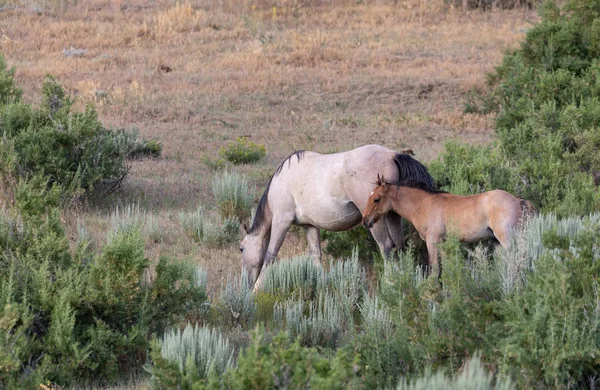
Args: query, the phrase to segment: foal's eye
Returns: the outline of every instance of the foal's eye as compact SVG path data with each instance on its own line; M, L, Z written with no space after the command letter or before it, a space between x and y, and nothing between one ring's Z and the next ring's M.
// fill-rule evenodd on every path
M379 203L380 202L380 198L376 198L375 200L374 198L374 203Z
M242 247L240 247L240 252L243 253L244 248Z

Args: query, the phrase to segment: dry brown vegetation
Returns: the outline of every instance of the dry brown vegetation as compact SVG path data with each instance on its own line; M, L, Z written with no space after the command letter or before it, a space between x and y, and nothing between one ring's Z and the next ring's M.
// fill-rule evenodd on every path
M175 2L166 0L150 0L26 1L0 1L0 44L9 66L17 67L17 83L24 88L26 100L37 103L44 75L50 73L76 98L78 110L88 103L94 103L104 123L120 127L138 127L143 136L159 139L164 146L162 158L135 162L123 190L105 199L97 199L89 209L66 212L65 217L74 232L77 220L82 218L99 241L108 227L107 217L116 204L125 205L135 202L154 215L164 233L162 240L148 240L148 256L173 255L190 258L207 268L215 286L228 272L239 272L238 247L217 250L200 247L184 235L177 218L178 211L194 209L198 203L212 204L210 182L213 171L203 160L203 156L216 157L218 148L241 135L267 147L267 157L257 165L237 167L261 190L276 165L295 148L325 152L342 151L373 142L397 149L412 148L419 160L428 161L435 157L449 139L480 144L492 139L492 118L462 114L465 95L471 88L484 86L485 74L500 62L505 49L516 46L537 16L529 10L461 11L445 5L442 0L346 3L333 0L320 3L302 3L293 0L273 2L241 0ZM303 236L290 235L281 256L304 251Z

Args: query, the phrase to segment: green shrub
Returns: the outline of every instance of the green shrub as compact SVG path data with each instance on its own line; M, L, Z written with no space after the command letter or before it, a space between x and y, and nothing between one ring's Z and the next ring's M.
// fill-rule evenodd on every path
M0 172L5 176L10 175L25 178L38 175L45 177L50 185L55 184L59 185L65 197L70 198L92 190L102 184L117 186L128 171L124 159L142 154L159 155L161 145L155 141L141 141L137 131L109 130L101 124L93 107L88 105L83 113L71 112L72 102L63 89L51 76L47 76L42 87L42 104L38 109L19 101L20 93L13 84L14 71L6 71L3 57L0 63L0 130L3 135L2 143L8 148L0 153Z
M34 320L34 316L29 311L25 305L11 303L0 306L0 387L4 389L11 389L34 388L38 387L44 380L45 373L43 369L32 370L31 363L27 361L29 351L32 347L32 340L27 336L27 332ZM0 292L3 292L10 288L0 282ZM22 363L27 362L27 371L23 369Z
M140 138L139 130L135 128L127 131L122 129L113 130L113 136L119 149L124 151L126 156L131 158L150 157L159 157L162 151L162 144L158 141L154 139L146 140Z
M220 216L224 219L235 218L241 221L248 219L250 215L253 199L254 190L249 188L248 182L247 178L235 171L230 172L226 171L221 174L213 176L212 183L212 188L219 211Z
M10 103L18 102L20 100L22 93L21 89L17 87L14 81L15 68L7 69L7 66L4 55L0 53L0 106Z
M340 350L332 357L321 356L315 349L303 347L298 340L291 343L287 334L279 334L271 340L267 340L263 332L257 330L253 333L251 345L239 354L237 367L226 374L223 386L226 388L245 389L299 388L322 389L341 389L352 388L355 378L353 367L355 362L346 351Z
M503 153L502 149L497 144L486 147L476 147L468 145L453 143L447 143L443 152L429 166L430 173L435 177L439 187L453 194L465 195L483 192L501 188L512 193L519 193L524 191L524 183L521 183L515 166Z
M335 258L346 258L351 257L354 250L358 250L364 258L373 258L380 252L376 242L369 231L362 227L357 227L352 229L340 232L334 232L321 230L321 235L322 239L326 244L323 248L323 252Z
M226 147L222 146L219 152L219 156L234 164L245 164L257 162L265 156L265 147L263 146L247 140L245 136L240 138L237 138L235 142L230 144Z
M537 215L529 219L523 231L512 236L510 247L496 251L494 258L494 264L499 270L502 281L502 290L506 294L520 288L526 284L528 275L536 269L536 262L548 248L547 248L542 239L546 231L554 231L561 237L569 239L575 236L588 224L600 224L600 214L595 213L585 217L572 217L560 219L553 213Z
M488 78L489 91L467 101L468 110L474 112L497 112L496 124L497 144L487 148L465 147L470 153L462 153L465 159L459 160L451 154L459 148L449 148L437 164L436 170L445 189L475 192L481 189L501 188L530 200L547 212L554 212L561 216L587 214L600 208L600 194L592 181L592 174L600 170L600 160L595 152L600 144L598 125L600 117L600 62L597 58L600 53L600 24L594 12L598 7L596 0L574 0L566 3L562 12L554 2L546 2L540 11L542 21L527 32L520 49L506 53L502 64ZM442 172L446 165L450 166L451 174Z
M526 272L527 282L521 289L507 297L502 303L505 336L499 350L503 353L501 370L515 379L522 388L535 386L583 388L598 380L600 365L597 357L600 346L600 314L598 310L600 299L596 277L600 271L600 254L597 247L600 225L597 215L596 220L584 225L576 234L566 236L554 229L544 234L544 244L548 249L536 260L534 269Z
M207 297L206 289L207 283L207 274L203 269L184 261L177 261L161 256L155 270L156 274L149 289L150 299L152 306L149 315L151 320L150 329L153 333L158 334L172 324L178 324L191 320L198 321L205 320L207 316L205 304Z
M6 373L0 380L18 387L30 377L41 383L48 381L65 385L88 382L93 379L95 383L109 383L124 374L137 371L145 361L151 335L191 317L197 320L204 316L201 312L206 297L204 280L193 267L163 258L158 262L154 279L147 281L148 262L144 255L144 243L138 229L133 228L115 233L110 241L97 253L93 252L86 238L81 238L75 254L71 254L56 208L49 208L43 215L32 216L4 209L0 217L0 296L3 305L0 309L1 329L15 347L14 352L7 356L0 354ZM32 193L31 197L45 197L43 193ZM20 319L18 323L13 322L17 313ZM30 203L48 203L41 199Z
M364 379L364 388L374 388L389 387L396 383L401 376L409 374L412 366L412 358L406 329L392 318L391 313L385 305L380 304L379 298L366 296L360 308L362 316L362 331L358 333L351 343L354 350L360 357L361 374Z

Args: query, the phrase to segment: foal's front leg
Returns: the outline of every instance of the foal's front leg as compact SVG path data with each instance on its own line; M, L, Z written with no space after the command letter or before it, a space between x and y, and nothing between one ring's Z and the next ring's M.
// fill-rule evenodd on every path
M440 275L439 266L439 252L438 245L441 240L438 238L432 237L426 238L426 242L428 253L428 259L429 267L428 272L430 275L432 271L437 268L438 270L438 276Z

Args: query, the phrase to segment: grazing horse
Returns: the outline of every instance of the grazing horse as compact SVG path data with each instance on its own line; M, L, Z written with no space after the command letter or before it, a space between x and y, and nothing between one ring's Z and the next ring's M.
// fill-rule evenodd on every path
M468 196L460 196L438 191L424 183L401 177L398 182L390 183L385 181L384 176L378 176L377 186L370 195L363 213L363 225L367 228L371 227L382 217L392 210L413 224L422 239L426 241L429 257L429 269L438 263L438 251L437 244L443 240L448 232L456 232L461 242L475 242L494 237L505 247L509 245L511 233L522 224L523 216L538 213L531 202L516 197L506 191L496 190Z
M399 166L409 170L404 174L416 180L421 179L420 173L426 168L409 156L378 145L367 145L346 152L331 154L321 154L309 151L297 151L285 159L279 166L269 181L258 205L252 225L240 245L243 267L248 274L250 284L254 284L256 290L260 285L264 276L264 269L273 262L284 240L286 233L292 224L304 227L306 231L309 251L315 262L320 263L321 258L320 237L320 229L331 231L344 231L359 225L362 217L360 210L365 207L367 198L376 184L367 180L376 172L382 172L387 176L395 179L399 178ZM392 250L403 247L402 220L398 215L392 212L383 217L381 221L371 224L370 230L384 256L389 256ZM406 164L401 162L408 157L416 164Z

